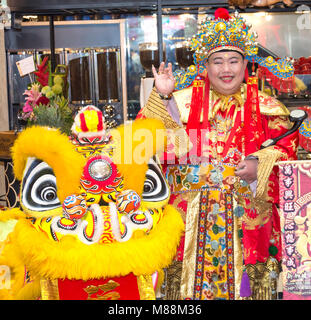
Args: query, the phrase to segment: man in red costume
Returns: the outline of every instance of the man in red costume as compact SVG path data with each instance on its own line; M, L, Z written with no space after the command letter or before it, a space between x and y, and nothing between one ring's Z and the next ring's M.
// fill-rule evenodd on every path
M287 108L278 101L262 92L258 92L257 80L254 76L248 77L247 68L247 60L254 61L267 68L279 76L287 77L291 75L292 69L287 61L282 66L270 57L262 59L257 56L257 45L254 34L249 32L249 27L238 14L232 16L224 9L217 9L215 15L215 19L208 19L202 22L197 33L192 40L192 45L196 67L192 66L184 76L176 80L170 63L167 68L162 62L157 73L154 68L155 86L146 104L139 113L139 117L161 118L167 128L180 132L184 129L190 142L185 159L184 146L180 139L175 140L175 160L166 161L163 166L171 189L171 203L181 212L186 228L175 261L167 272L167 299L276 299L281 254L280 225L278 210L278 173L275 163L280 160L296 159L297 143L297 133L293 133L266 148L261 148L262 143L285 133L292 127ZM187 85L189 78L193 84Z

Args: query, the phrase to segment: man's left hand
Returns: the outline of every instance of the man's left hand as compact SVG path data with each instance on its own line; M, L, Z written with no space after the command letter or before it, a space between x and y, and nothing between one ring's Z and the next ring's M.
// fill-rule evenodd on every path
M257 180L257 174L258 160L256 159L247 159L249 160L244 160L239 163L235 171L235 175L240 177L243 180L249 184L256 180Z

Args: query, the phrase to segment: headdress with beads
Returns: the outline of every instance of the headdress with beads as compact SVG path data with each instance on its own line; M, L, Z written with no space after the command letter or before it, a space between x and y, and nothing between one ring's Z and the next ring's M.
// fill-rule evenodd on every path
M196 138L197 145L200 146L197 152L200 157L201 149L202 134L204 135L204 129L208 128L209 124L209 107L210 85L208 75L204 78L202 74L206 66L206 62L210 55L216 52L226 50L231 50L241 53L244 57L252 62L256 62L263 68L269 70L270 74L276 77L283 78L290 78L293 74L293 66L290 59L281 59L276 61L272 57L262 58L257 55L258 51L258 43L256 42L257 34L249 32L251 27L237 12L231 17L226 9L220 8L215 11L215 19L207 18L201 23L197 34L193 36L191 43L191 47L194 51L194 61L195 65L190 66L186 71L174 74L176 80L175 87L176 90L182 89L192 85L192 92L190 110L186 129L189 133L193 128L200 132ZM252 153L256 148L261 146L264 133L261 120L258 90L258 79L253 74L250 78L246 68L245 73L245 78L247 86L245 103L241 107L241 116L239 122L242 129L242 133L241 137L244 136L244 143L243 152L245 156ZM255 134L250 126L251 120L256 118L257 129L255 144L251 139Z
M279 78L288 78L292 76L294 70L291 59L287 58L280 59L276 61L273 57L269 56L264 58L257 55L258 51L257 34L250 31L251 27L237 11L232 16L225 8L220 8L215 11L215 18L208 17L199 24L197 34L192 37L190 45L194 53L194 65L189 67L188 70L175 72L176 84L176 90L182 89L189 86L193 81L197 74L201 73L204 69L208 58L211 54L221 50L231 50L239 52L249 61L257 63L262 67L266 68L274 75Z
M246 56L251 56L256 55L258 50L256 41L257 35L249 31L251 26L245 22L245 21L237 12L231 17L225 9L219 8L221 9L216 10L214 20L210 17L206 18L199 26L199 31L192 39L192 47L195 51L195 58L197 62L205 61L213 53L224 49L237 51Z

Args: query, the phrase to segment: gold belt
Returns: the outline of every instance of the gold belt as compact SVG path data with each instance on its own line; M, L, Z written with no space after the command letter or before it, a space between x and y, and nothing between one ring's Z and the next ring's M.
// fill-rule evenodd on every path
M210 163L209 164L191 165L168 165L166 175L172 193L177 193L190 191L211 190L218 190L224 192L228 192L249 193L249 188L246 186L241 186L239 182L239 178L235 176L235 165L221 164L217 163L217 165Z

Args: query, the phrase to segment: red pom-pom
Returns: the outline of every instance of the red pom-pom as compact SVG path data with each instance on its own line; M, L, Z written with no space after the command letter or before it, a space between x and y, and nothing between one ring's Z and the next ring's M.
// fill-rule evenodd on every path
M230 16L228 10L224 8L218 8L217 10L216 8L215 15L215 19L220 19L229 20Z

